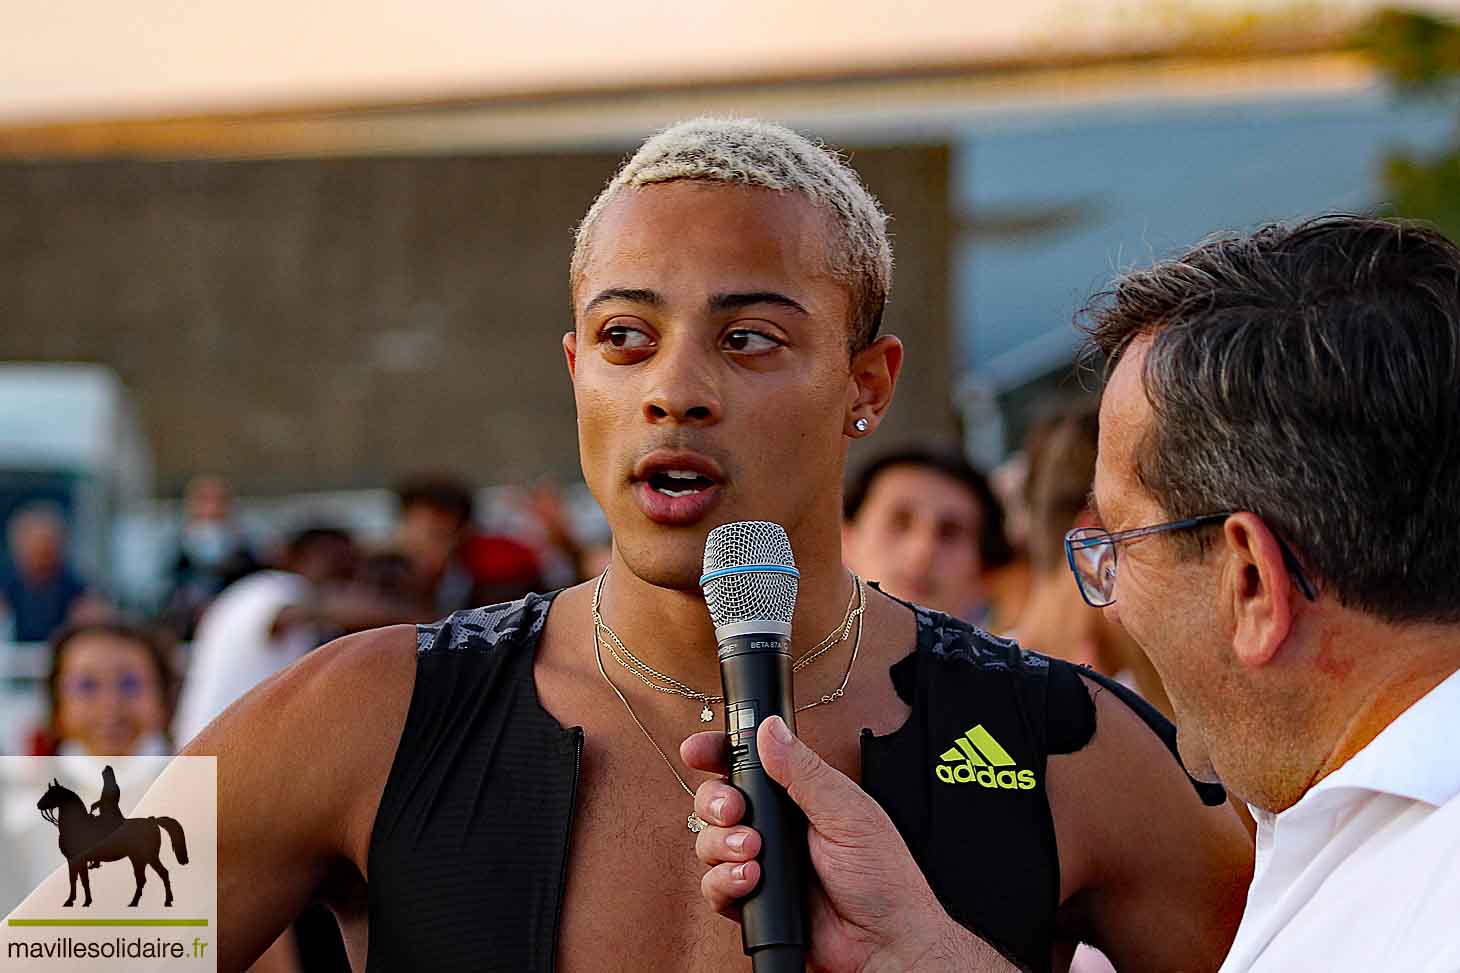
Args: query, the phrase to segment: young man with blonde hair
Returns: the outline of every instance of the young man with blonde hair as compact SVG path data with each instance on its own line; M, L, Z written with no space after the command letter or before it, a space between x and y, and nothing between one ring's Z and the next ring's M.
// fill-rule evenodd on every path
M717 825L726 805L691 815L693 775L677 757L678 741L721 716L714 634L698 582L706 533L721 523L760 518L785 525L802 573L795 618L799 725L806 740L888 806L947 912L979 935L980 964L1048 970L1065 965L1077 939L1094 940L1127 969L1213 968L1230 941L1250 863L1243 831L1225 807L1207 807L1162 740L1125 705L1074 672L942 615L889 599L842 568L838 501L848 443L874 433L891 402L904 351L897 338L877 333L892 274L884 214L852 170L831 152L786 129L757 122L702 119L672 127L644 143L593 204L578 233L570 278L574 325L562 345L576 400L583 475L614 530L612 559L602 578L561 592L457 614L434 626L381 629L322 648L223 714L187 751L219 755L222 969L243 968L312 897L335 908L358 968L452 970L717 969L744 964L737 927L716 919L701 901L702 858L756 852L751 832Z

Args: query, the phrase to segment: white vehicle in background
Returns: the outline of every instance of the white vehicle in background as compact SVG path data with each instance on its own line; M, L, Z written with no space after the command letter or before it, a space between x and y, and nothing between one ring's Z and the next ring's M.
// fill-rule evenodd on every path
M65 518L69 531L68 557L77 572L102 593L114 593L118 585L116 538L123 513L144 506L152 489L152 458L126 390L116 374L104 366L84 364L0 363L0 556L4 570L11 570L5 526L16 509L33 502L53 503ZM10 752L44 706L36 689L47 664L44 645L0 645L0 752Z
M74 566L83 577L105 592L114 585L114 532L122 511L137 509L151 498L152 458L124 385L108 367L85 364L0 363L0 524L5 524L15 509L33 501L54 502L66 518L70 532L70 555ZM0 552L7 541L0 535Z

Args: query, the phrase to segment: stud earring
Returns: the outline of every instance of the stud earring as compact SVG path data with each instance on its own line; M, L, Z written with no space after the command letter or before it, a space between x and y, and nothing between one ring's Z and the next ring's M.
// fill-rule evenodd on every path
M870 424L867 418L861 417L854 422L854 427L858 432L865 433L869 428Z

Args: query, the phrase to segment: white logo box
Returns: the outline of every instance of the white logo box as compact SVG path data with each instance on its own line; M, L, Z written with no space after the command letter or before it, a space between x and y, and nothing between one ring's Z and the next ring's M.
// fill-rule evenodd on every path
M0 967L5 970L102 971L216 970L217 884L217 778L215 757L61 757L0 757L0 914ZM64 905L72 891L71 870L60 849L62 823L78 848L89 846L83 836L111 833L100 857L127 855L84 870L90 884L91 904L87 907L82 882L76 881L73 905ZM134 822L117 832L100 817L108 808L91 809L103 796L105 768L110 767L117 786L116 811ZM150 862L152 844L171 884L173 903L165 906L165 883ZM132 855L142 864L145 880L136 906L130 905L137 891ZM57 823L48 821L37 804L50 792ZM188 863L179 862L180 842Z

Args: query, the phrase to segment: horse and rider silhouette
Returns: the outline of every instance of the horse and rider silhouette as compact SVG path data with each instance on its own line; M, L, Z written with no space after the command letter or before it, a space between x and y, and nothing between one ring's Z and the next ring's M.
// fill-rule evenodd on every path
M168 871L160 861L161 833L164 829L171 838L174 853L180 865L189 864L184 832L179 822L170 817L124 818L119 809L120 793L112 767L108 764L102 772L103 782L101 798L88 809L81 798L54 778L36 806L47 821L58 826L60 850L67 860L70 880L70 897L62 904L67 907L74 906L78 877L85 892L84 908L93 905L87 869L100 867L101 863L129 859L136 879L136 891L129 905L137 907L146 881L145 870L149 864L161 878L166 894L164 906L173 906L173 895Z

